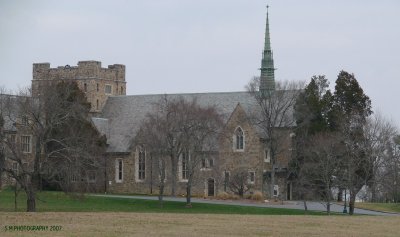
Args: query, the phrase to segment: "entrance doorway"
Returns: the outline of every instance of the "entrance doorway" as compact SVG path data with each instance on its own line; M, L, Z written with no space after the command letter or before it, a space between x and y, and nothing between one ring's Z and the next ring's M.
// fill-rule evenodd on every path
M207 182L208 194L208 196L214 196L215 194L215 182L213 178L209 178Z

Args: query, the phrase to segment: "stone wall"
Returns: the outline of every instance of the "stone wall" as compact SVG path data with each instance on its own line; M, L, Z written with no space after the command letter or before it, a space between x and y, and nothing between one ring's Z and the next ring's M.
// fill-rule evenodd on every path
M100 113L105 104L109 95L126 95L125 66L121 64L116 64L110 65L106 68L101 68L101 62L95 61L79 61L77 66L60 66L56 68L50 68L50 63L33 63L32 95L36 96L40 95L41 88L53 85L60 80L73 80L77 82L80 89L86 93L86 96L92 107L91 110L92 113ZM106 93L106 85L111 87L110 93Z

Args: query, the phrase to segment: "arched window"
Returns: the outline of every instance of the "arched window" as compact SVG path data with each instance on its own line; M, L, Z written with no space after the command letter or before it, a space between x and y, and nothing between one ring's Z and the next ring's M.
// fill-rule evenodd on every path
M244 148L244 135L243 130L239 127L238 127L235 132L235 136L236 147L235 145L236 150L243 150Z
M144 180L145 178L145 167L146 161L145 163L146 155L145 150L144 148L140 148L139 153L138 170L138 176L139 180Z

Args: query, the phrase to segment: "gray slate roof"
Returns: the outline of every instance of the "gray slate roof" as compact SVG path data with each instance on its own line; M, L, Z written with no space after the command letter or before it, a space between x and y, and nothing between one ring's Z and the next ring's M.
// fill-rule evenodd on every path
M129 152L130 145L147 113L151 112L156 104L166 95L163 94L157 94L153 95L141 95L119 96L113 96L109 97L102 111L102 118L93 118L93 122L101 133L106 134L109 146L107 152ZM165 96L170 99L183 98L187 100L197 99L197 103L201 106L215 106L226 121L239 103L247 114L251 114L256 108L256 100L247 92L224 92L222 93L203 93L181 94L169 94Z

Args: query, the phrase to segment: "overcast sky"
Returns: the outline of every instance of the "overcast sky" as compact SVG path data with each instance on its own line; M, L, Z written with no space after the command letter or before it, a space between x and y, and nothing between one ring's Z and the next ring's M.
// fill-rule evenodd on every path
M126 65L127 94L242 91L249 80L255 75L259 75L265 28L266 4L270 5L270 27L272 47L274 54L277 80L309 80L312 75L325 74L333 86L340 70L345 70L354 74L367 95L372 99L374 110L379 110L399 126L400 122L399 90L400 86L400 0L394 0L253 0L162 0L56 1L37 0L33 1L0 0L0 85L13 90L30 85L32 77L32 63L49 62L52 67L74 65L83 60L100 60L103 67L117 63Z

